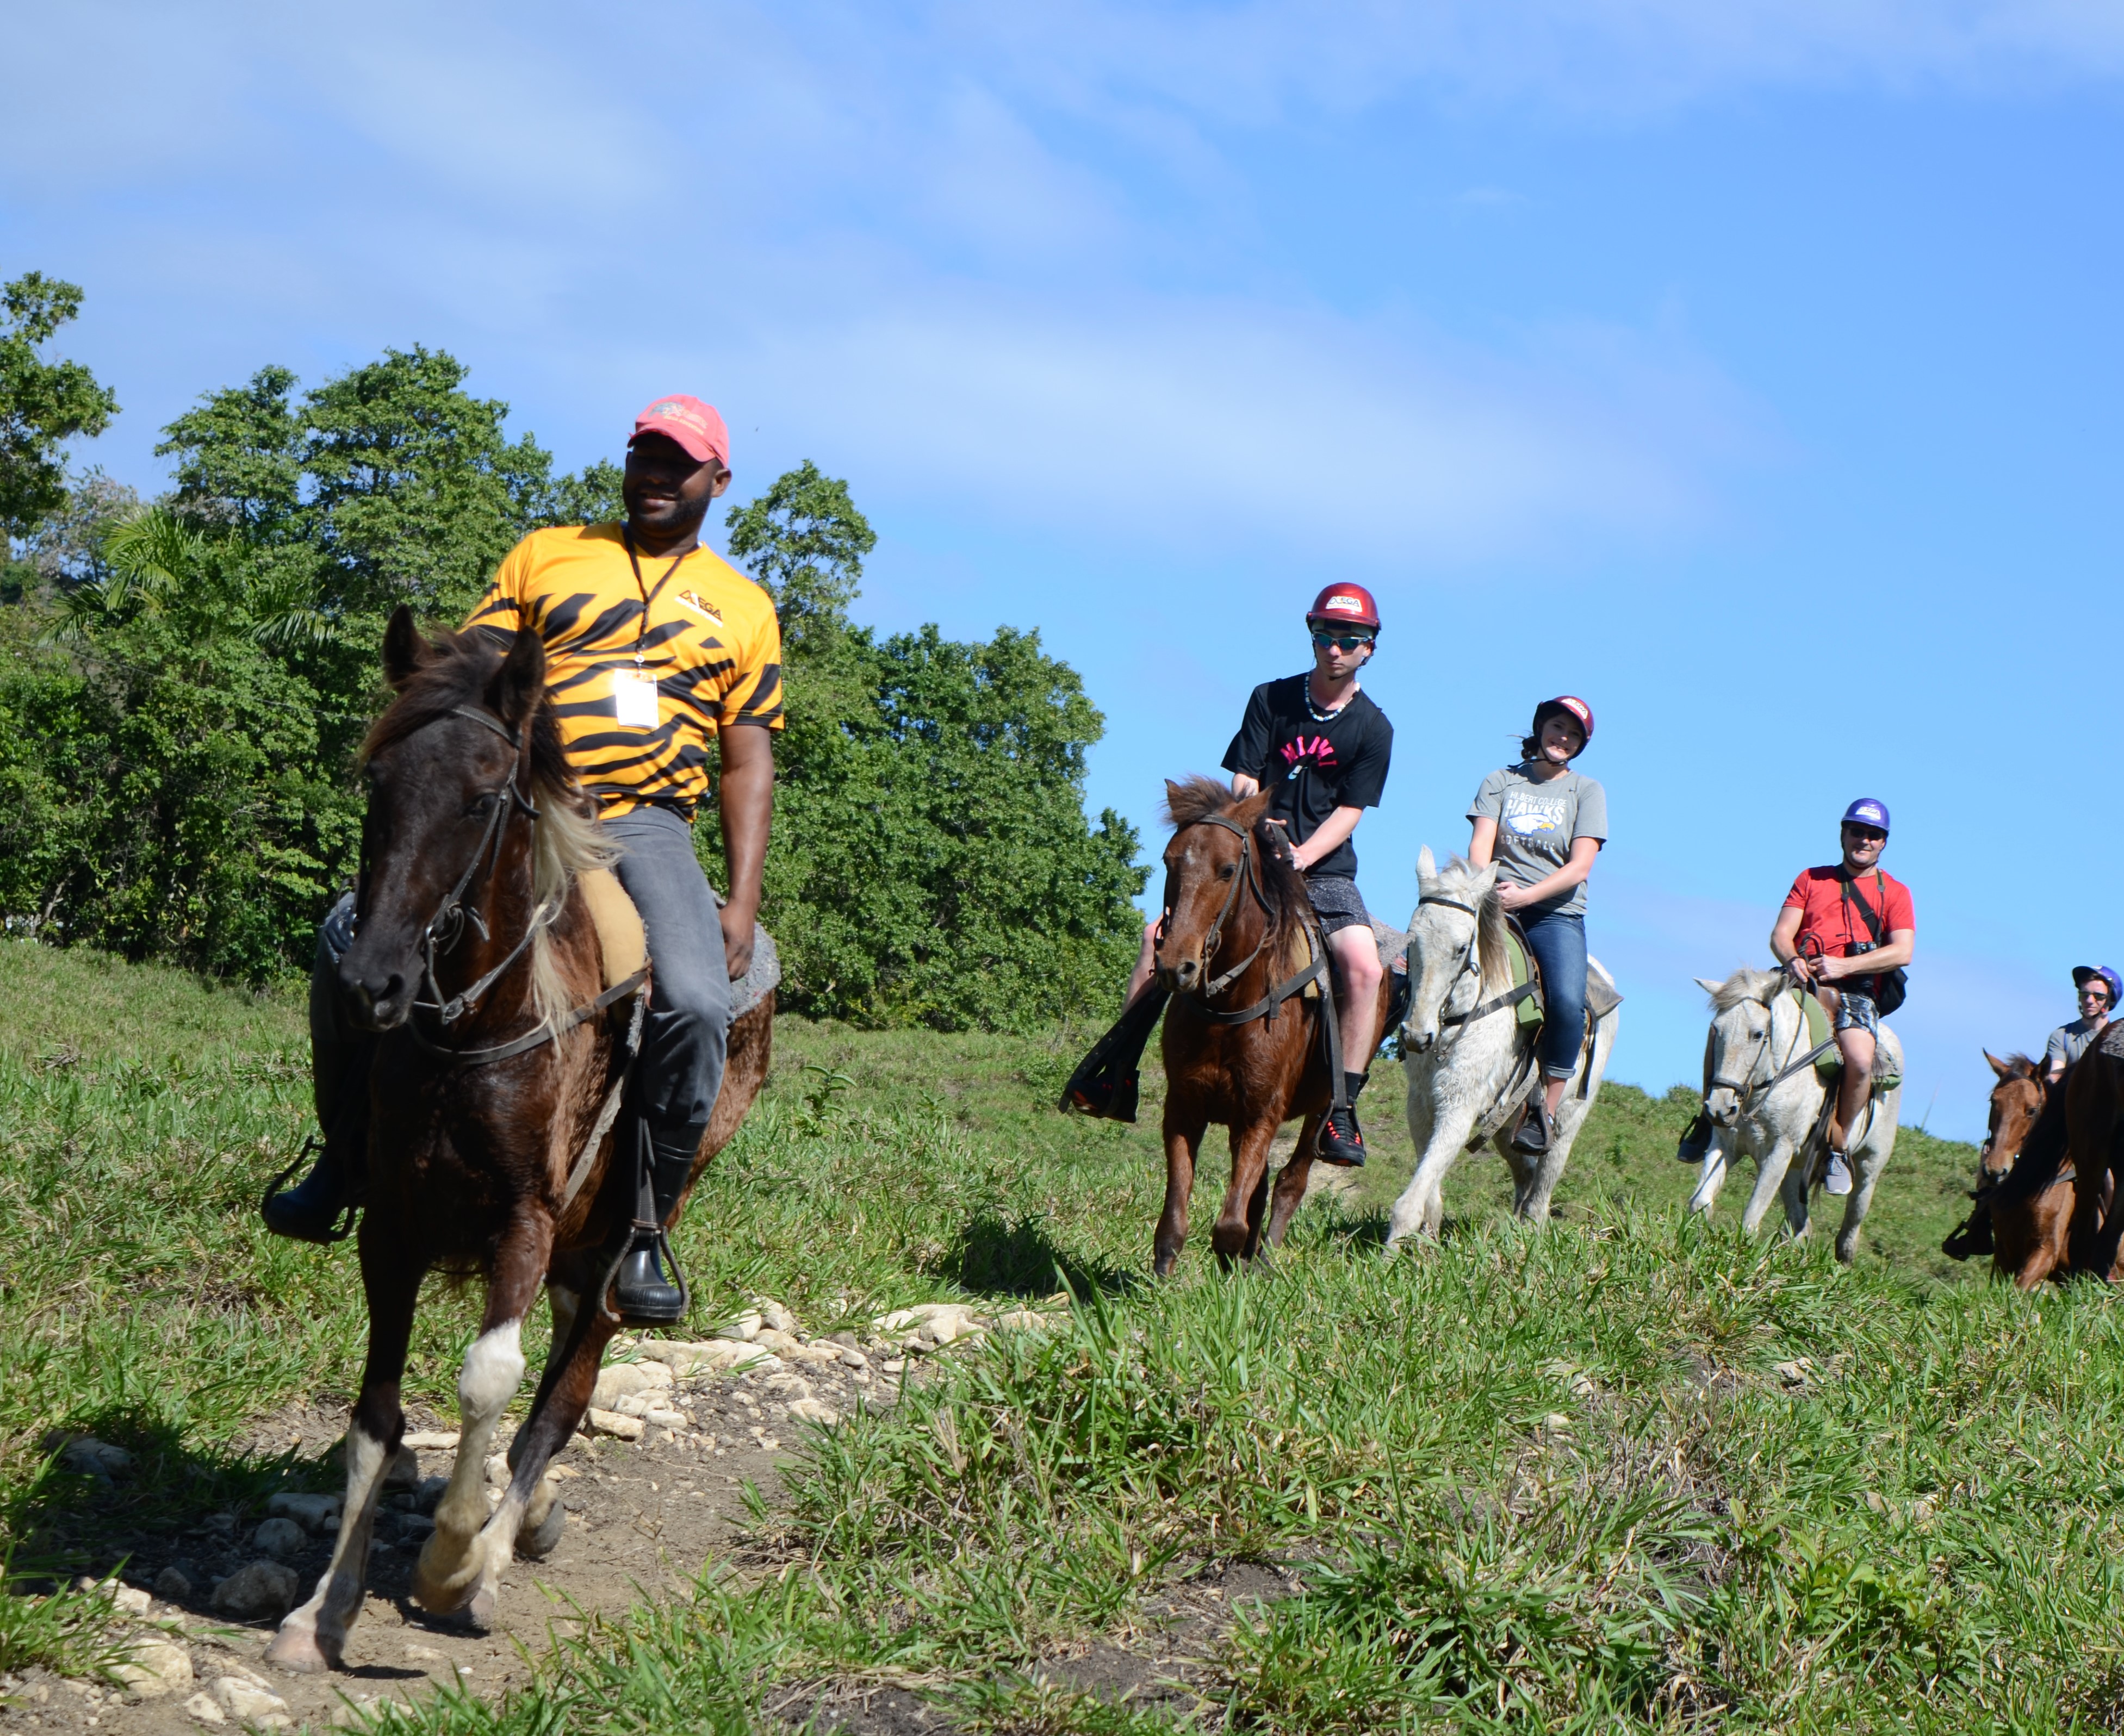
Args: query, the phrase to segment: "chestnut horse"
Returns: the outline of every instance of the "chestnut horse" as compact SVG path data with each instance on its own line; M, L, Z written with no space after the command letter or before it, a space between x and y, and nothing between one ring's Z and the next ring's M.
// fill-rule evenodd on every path
M1991 1095L1988 1133L1981 1150L1980 1181L1971 1216L1943 1244L1943 1250L1958 1260L1990 1251L1995 1276L2011 1279L2022 1291L2070 1274L2070 1228L2075 1198L2075 1169L2068 1158L2066 1092L2070 1076L2052 1083L2041 1064L2018 1053L2002 1060L1985 1053L1999 1079ZM2099 1205L2106 1215L2110 1199L2105 1188Z
M1264 1239L1276 1246L1306 1190L1316 1142L1342 1061L1339 1045L1330 1057L1322 1028L1332 983L1323 969L1316 999L1294 988L1293 941L1309 930L1313 958L1324 961L1327 950L1300 873L1286 860L1281 828L1263 823L1271 791L1237 800L1224 784L1201 777L1167 784L1166 814L1176 831L1166 850L1166 913L1156 954L1159 980L1173 992L1163 1022L1162 1056L1168 1084L1163 1123L1168 1180L1154 1241L1154 1269L1160 1277L1172 1274L1186 1240L1197 1152L1209 1124L1227 1126L1232 1150L1231 1183L1211 1236L1220 1264L1260 1257ZM1281 1125L1299 1114L1305 1118L1295 1153L1276 1181L1273 1209L1264 1228L1269 1149ZM1392 974L1383 974L1367 1050L1384 1036L1392 991Z
M384 669L397 695L364 744L369 798L357 933L340 971L366 1022L382 1035L373 1066L369 1194L357 1243L369 1319L367 1358L345 1440L346 1494L331 1561L309 1600L287 1616L266 1655L299 1672L336 1668L360 1607L377 1499L404 1429L400 1386L420 1285L431 1268L482 1275L487 1289L481 1326L459 1372L462 1433L452 1473L414 1574L413 1596L429 1610L483 1624L493 1616L500 1572L512 1554L540 1558L558 1543L565 1516L546 1469L580 1421L616 1320L605 1304L618 1237L634 1213L632 1164L613 1164L609 1111L625 1072L633 993L604 993L600 943L576 875L606 861L590 805L569 770L544 683L544 650L537 634L519 633L505 658L477 632L422 640L402 608L384 637ZM735 1133L768 1069L772 997L732 1025L726 1072L693 1175ZM520 1329L543 1283L550 1298L553 1344L532 1409L508 1449L513 1476L490 1516L483 1471L499 1421L524 1376ZM415 996L431 984L449 1025Z

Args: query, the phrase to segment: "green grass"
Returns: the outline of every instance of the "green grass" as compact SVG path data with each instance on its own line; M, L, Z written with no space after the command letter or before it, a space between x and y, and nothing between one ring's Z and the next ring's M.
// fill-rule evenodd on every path
M768 1289L817 1330L915 1299L1078 1295L1063 1328L948 1354L895 1410L823 1436L735 1568L712 1572L693 1598L585 1626L505 1704L440 1699L399 1724L453 1731L750 1729L813 1683L847 1679L915 1687L963 1728L999 1730L1647 1729L2008 1730L2124 1729L2124 1658L2115 1622L2124 1471L2124 1344L2106 1293L2015 1296L1937 1256L1974 1161L1971 1147L1905 1133L1851 1272L1812 1246L1739 1238L1736 1176L1718 1224L1680 1217L1694 1176L1670 1156L1690 1100L1605 1093L1544 1232L1506 1221L1501 1165L1468 1159L1450 1188L1445 1241L1412 1260L1379 1255L1384 1207L1411 1164L1392 1066L1365 1100L1378 1157L1351 1195L1307 1207L1275 1274L1219 1274L1203 1234L1223 1190L1221 1152L1203 1165L1194 1239L1177 1282L1148 1281L1150 1229L1163 1186L1153 1102L1135 1128L1060 1118L1048 1106L1088 1032L1038 1039L864 1033L784 1021L768 1091L689 1211L683 1245L707 1314ZM242 1500L284 1469L233 1454L246 1419L290 1396L345 1392L362 1325L350 1255L275 1245L251 1222L257 1186L301 1136L301 1006L84 956L0 945L0 1347L7 1523L49 1546L87 1492L37 1466L45 1429L90 1427L143 1456L116 1499L135 1513ZM1085 1644L1164 1657L1165 1607L1206 1565L1252 1559L1297 1565L1304 1590L1195 1635L1187 1692L1116 1706L1053 1671ZM446 1401L473 1301L439 1293L425 1313L411 1384Z

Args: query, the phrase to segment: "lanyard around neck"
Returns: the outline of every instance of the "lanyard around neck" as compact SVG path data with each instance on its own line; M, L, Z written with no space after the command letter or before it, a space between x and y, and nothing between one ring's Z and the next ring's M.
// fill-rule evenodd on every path
M648 588L644 582L640 562L629 530L623 524L622 537L642 602L642 612L633 659L638 669L644 663L646 631L649 622L651 604L692 550L683 551L674 556L654 588Z

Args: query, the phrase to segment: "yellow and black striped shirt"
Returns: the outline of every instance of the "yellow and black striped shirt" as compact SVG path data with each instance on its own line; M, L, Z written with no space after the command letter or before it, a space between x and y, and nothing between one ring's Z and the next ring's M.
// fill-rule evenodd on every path
M507 644L526 625L538 632L547 656L547 683L569 757L585 786L613 813L653 801L691 816L708 793L707 746L719 729L735 723L782 727L780 637L773 602L766 592L710 550L699 547L679 560L640 555L638 576L617 524L541 529L525 537L505 558L468 622ZM620 687L635 679L638 650L641 674L656 680L654 727L627 703Z

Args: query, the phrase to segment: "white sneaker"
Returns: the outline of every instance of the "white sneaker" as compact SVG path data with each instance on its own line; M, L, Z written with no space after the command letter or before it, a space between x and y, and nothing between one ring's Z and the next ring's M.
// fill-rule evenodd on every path
M1833 1150L1829 1153L1824 1182L1826 1190L1829 1194L1840 1197L1850 1194L1853 1186L1853 1176L1848 1154Z

